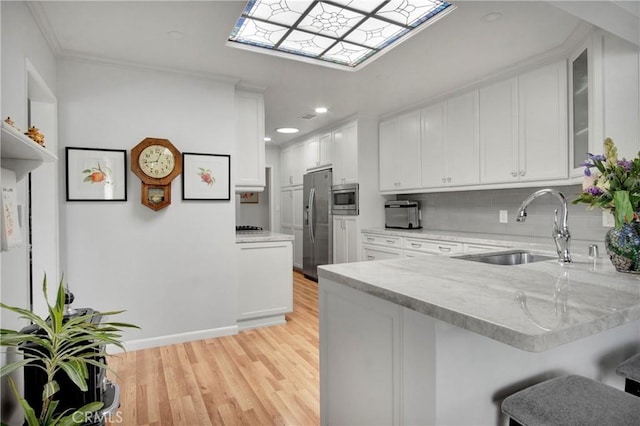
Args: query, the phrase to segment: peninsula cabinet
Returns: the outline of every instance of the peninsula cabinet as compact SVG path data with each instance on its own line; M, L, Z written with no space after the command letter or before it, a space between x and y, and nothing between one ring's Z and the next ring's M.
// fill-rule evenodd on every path
M333 155L334 157L332 175L333 184L338 185L350 183L358 183L358 138L357 123L353 122L337 129L332 132L333 146Z
M381 191L394 191L419 188L421 184L421 166L420 162L421 142L421 114L419 110L383 121L379 124L379 187Z
M478 122L478 92L476 90L451 98L444 102L427 107L422 110L422 153L421 158L422 180L422 188L435 187L473 185L479 183Z
M236 192L255 191L263 191L265 184L265 148L264 133L265 135L264 100L262 93L237 91L235 95L235 105L237 153L235 165L237 171Z

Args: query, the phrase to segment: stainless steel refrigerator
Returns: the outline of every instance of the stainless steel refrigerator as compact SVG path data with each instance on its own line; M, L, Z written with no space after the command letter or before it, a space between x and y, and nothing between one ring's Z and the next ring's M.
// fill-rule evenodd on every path
M303 230L303 272L306 277L318 281L317 266L332 263L333 253L332 234L331 194L332 174L331 170L322 170L305 174L303 178Z

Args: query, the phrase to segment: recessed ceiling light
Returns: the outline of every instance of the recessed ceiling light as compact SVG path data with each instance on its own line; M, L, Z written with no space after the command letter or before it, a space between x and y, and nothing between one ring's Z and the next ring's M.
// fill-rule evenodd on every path
M264 141L266 142L270 142L272 140L271 137L267 137L269 136L265 137L264 136Z
M482 22L494 22L500 20L503 16L503 14L499 12L491 12L481 18Z
M175 40L179 40L183 38L185 34L179 31L170 31L166 33L169 37Z
M315 110L315 112L320 114L325 113L329 110L325 107L317 107Z
M450 2L439 0L413 0L393 1L375 0L357 1L335 0L331 1L267 0L249 0L228 39L227 45L332 67L352 70L380 56L379 52L385 51L430 25L456 8Z
M275 130L279 133L290 134L298 133L299 131L299 129L295 128L284 127L282 128L278 128Z

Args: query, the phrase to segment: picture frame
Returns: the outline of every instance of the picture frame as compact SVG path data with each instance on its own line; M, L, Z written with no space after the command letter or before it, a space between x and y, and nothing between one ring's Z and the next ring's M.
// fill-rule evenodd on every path
M230 155L222 154L190 153L183 153L182 200L214 200L228 201L231 199L230 176Z
M65 147L66 182L66 201L127 201L127 150L76 147Z
M252 204L259 203L259 193L255 192L245 192L240 194L240 203L243 204Z

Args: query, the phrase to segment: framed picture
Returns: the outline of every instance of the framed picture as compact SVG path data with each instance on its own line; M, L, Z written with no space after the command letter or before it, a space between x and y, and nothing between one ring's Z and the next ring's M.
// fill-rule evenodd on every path
M243 203L258 203L259 201L259 196L257 192L246 192L240 194L240 202Z
M66 154L66 201L127 201L127 195L126 150L103 149L68 147L64 150Z
M183 153L182 200L230 200L230 155L187 153Z

